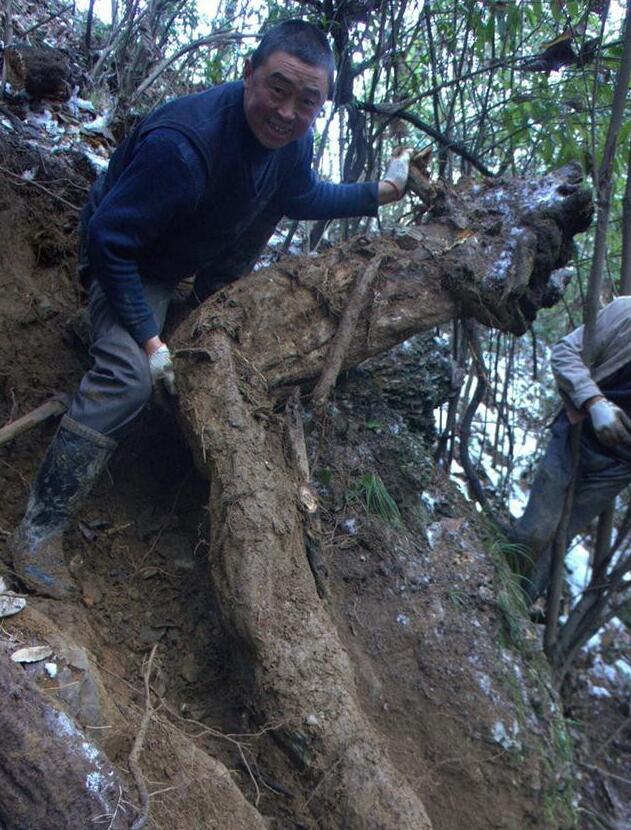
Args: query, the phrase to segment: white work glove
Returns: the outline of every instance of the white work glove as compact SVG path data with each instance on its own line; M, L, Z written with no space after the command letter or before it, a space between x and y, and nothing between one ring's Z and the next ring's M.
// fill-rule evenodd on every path
M412 151L409 149L403 149L395 156L390 161L386 170L383 180L390 183L397 192L397 199L401 199L405 193L409 172L409 168Z
M175 385L175 376L171 353L167 345L163 344L149 356L149 366L153 384L156 385L159 380L162 380L169 394L175 396L177 393Z
M619 444L631 444L631 419L617 406L606 398L597 401L589 407L589 413L596 436L603 445L611 448Z

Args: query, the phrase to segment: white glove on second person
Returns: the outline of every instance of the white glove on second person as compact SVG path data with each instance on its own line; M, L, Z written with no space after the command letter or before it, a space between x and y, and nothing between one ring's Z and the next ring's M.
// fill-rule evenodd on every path
M613 447L619 444L631 444L631 420L623 410L607 399L597 401L589 407L589 413L595 433L598 439L604 446Z
M149 356L149 365L152 381L154 385L160 380L162 380L169 394L175 396L177 393L175 385L175 376L171 353L167 345L163 344Z
M409 172L409 168L412 152L410 149L403 149L399 154L391 159L386 170L383 180L393 185L397 192L397 198L401 199L405 193Z

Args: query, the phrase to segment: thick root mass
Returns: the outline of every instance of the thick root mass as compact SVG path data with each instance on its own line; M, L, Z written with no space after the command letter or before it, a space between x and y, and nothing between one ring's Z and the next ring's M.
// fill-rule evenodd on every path
M298 387L309 388L320 378L315 399L320 415L339 369L351 367L407 338L461 315L522 334L539 308L557 301L564 283L559 271L568 261L572 236L590 223L590 193L579 189L580 171L571 165L537 182L506 181L476 185L463 181L457 190L445 191L434 207L432 220L422 227L403 229L392 238L354 240L318 258L291 258L220 291L180 328L174 344L178 349L182 422L201 469L211 483L211 567L213 582L226 629L234 639L260 718L277 726L277 735L312 787L305 803L321 827L408 830L431 827L421 797L388 757L383 740L360 705L351 661L318 593L305 548L308 506L298 498L306 471L295 463L283 418L274 407Z
M420 830L431 826L420 798L388 758L381 739L359 706L352 665L318 594L305 551L297 481L284 452L282 423L272 415L258 418L247 398L258 397L260 407L263 393L255 375L245 378L228 334L216 330L206 344L213 367L211 389L205 382L204 363L186 375L187 428L211 479L211 569L218 601L228 630L235 638L253 681L252 695L264 721L279 724L278 734L292 757L298 760L313 784L308 805L323 827L378 828L382 830Z

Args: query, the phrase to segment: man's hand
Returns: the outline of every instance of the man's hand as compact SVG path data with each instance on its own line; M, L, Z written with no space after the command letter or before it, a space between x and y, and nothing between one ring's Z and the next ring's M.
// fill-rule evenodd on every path
M408 178L410 161L412 153L411 149L403 149L396 152L396 154L389 163L383 178L379 183L379 203L384 204L391 202L400 200L404 195Z
M149 366L153 384L155 385L159 380L163 381L166 389L169 394L175 396L177 393L175 383L175 377L173 364L171 354L167 345L161 341L157 336L146 342L144 347L149 359Z
M610 401L604 398L597 398L589 407L589 413L596 436L603 445L612 448L619 444L631 445L631 420L624 411Z

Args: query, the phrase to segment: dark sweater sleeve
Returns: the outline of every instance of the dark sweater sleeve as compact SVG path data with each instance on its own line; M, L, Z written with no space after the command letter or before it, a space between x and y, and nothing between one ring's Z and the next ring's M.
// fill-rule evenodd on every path
M186 138L168 129L151 133L140 142L133 157L111 189L103 198L91 218L88 227L88 254L91 271L100 284L122 323L140 345L160 332L145 298L138 267L138 260L143 248L167 231L171 221L193 211L204 191L206 174L203 162Z
M311 136L305 142L305 148L296 166L287 177L287 189L281 201L283 213L291 219L328 219L361 216L378 216L378 181L349 184L337 184L322 182L312 168L313 146Z

